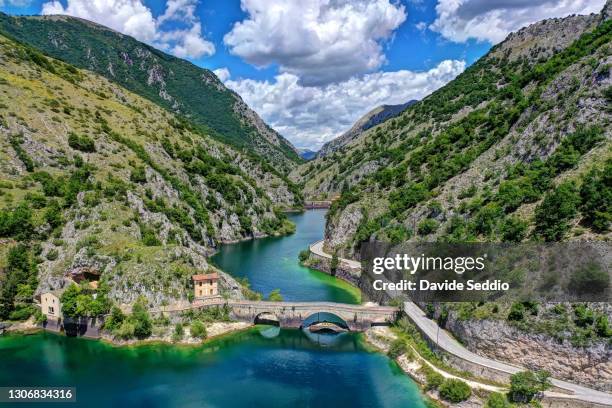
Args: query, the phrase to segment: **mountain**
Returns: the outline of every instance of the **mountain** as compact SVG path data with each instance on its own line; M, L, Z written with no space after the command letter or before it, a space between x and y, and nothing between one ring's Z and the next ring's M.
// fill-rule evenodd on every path
M609 1L601 14L545 20L513 33L446 86L407 108L398 115L364 131L360 131L368 117L356 124L354 134L331 143L315 160L302 165L292 173L293 180L303 183L306 197L332 197L341 194L328 213L325 239L329 248L347 256L357 256L361 241L375 239L397 242L408 240L483 241L559 240L571 237L582 239L600 239L609 235L610 215L611 134L612 68L609 57L612 32Z
M95 72L131 91L190 121L215 138L240 149L246 149L259 155L280 171L286 173L300 161L297 151L289 142L263 122L259 116L247 106L239 95L225 87L221 81L210 71L196 66L189 62L169 55L125 35L86 20L65 16L36 16L16 17L0 13L0 32L18 41L29 45L46 55L61 60L77 67Z
M316 151L313 151L309 149L298 149L298 152L301 158L307 161L314 159L316 157L317 153Z
M308 199L333 199L326 221L325 250L359 260L362 243L370 241L401 242L487 242L610 241L612 216L612 28L610 0L600 14L544 20L511 34L453 81L399 114L347 140L337 149L299 167L290 176L304 185L304 193ZM612 308L610 303L551 303L539 298L530 302L508 301L483 302L419 303L424 312L474 353L510 363L548 371L554 377L610 392L612 344ZM384 299L381 291L374 291L366 273L360 277L359 285L375 299ZM581 273L600 273L605 283L604 264ZM556 268L552 265L550 282L557 282ZM518 267L512 273L522 277L526 273ZM609 246L600 242L602 250L609 254Z
M352 128L337 138L323 145L318 154L318 157L323 157L339 149L348 144L364 132L369 129L385 121L398 115L408 107L417 102L415 99L402 104L394 105L382 105L372 110L359 119L353 126Z
M131 304L141 295L152 306L188 300L190 275L215 270L205 260L220 243L293 232L293 227L282 210L302 206L299 188L257 156L231 147L212 138L200 128L101 75L46 57L33 48L0 35L0 319L27 317L32 310L32 294L65 286L68 277L99 280L108 292L109 299L118 304ZM241 296L240 285L220 270L222 291L230 296Z

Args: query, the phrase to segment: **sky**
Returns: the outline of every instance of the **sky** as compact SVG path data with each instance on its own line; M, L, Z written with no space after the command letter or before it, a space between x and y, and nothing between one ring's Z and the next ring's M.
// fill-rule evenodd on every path
M348 130L362 115L381 104L399 104L414 99L421 99L454 78L512 32L541 19L599 12L606 0L0 0L0 11L12 14L66 14L88 19L107 26L214 72L230 88L236 91L265 121L299 148L318 150L321 145Z

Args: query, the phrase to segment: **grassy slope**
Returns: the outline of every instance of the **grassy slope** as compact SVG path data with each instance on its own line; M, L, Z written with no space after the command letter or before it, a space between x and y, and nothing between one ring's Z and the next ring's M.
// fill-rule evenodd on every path
M215 138L239 148L246 148L257 153L284 172L301 161L291 144L267 126L259 130L237 113L235 107L240 98L221 83L211 71L200 68L186 61L166 54L132 38L83 20L66 17L13 17L0 13L0 30L12 37L38 48L41 52L79 67L91 70L173 112L178 112L190 118L195 124L204 128Z
M280 209L299 205L299 196L293 194L282 176L265 164L213 139L154 104L99 76L47 58L29 48L0 37L0 207L2 211L0 218L0 266L6 266L7 248L12 248L20 241L26 244L32 257L38 258L40 289L57 286L66 271L83 266L94 268L111 287L111 297L120 303L133 301L139 295L145 295L152 304L186 298L189 274L209 268L205 258L219 242L290 231L291 227ZM79 151L69 141L72 134L94 141L94 152ZM60 219L53 225L48 214L56 206ZM19 206L32 215L19 218L15 215Z
M610 136L610 42L612 26L609 20L600 24L600 16L578 17L563 20L552 20L535 26L548 35L533 36L527 28L498 46L449 84L408 109L401 115L366 132L339 152L303 165L293 175L305 184L305 195L313 197L333 196L343 192L329 214L327 229L328 242L352 254L360 241L372 237L394 241L414 238L432 240L503 240L508 225L517 220L525 220L523 239L530 236L536 223L534 213L543 198L563 181L573 180L579 188L586 173L594 168L602 169L611 156ZM585 214L578 211L568 221L571 230L563 236L599 237L607 231L595 231L585 221ZM601 140L579 147L585 134L580 128L596 130ZM540 160L545 170L533 176ZM534 189L534 182L543 180L544 185ZM500 193L500 186L515 188Z

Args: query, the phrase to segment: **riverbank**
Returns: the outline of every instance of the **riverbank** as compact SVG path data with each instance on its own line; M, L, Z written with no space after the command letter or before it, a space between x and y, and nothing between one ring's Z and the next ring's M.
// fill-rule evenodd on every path
M410 348L408 352L398 355L394 359L404 373L413 379L421 387L422 393L435 402L435 404L441 407L466 408L478 408L484 406L488 395L492 392L498 392L502 393L506 391L504 388L463 378L443 370L435 366L419 355L415 348ZM427 371L434 371L440 375L445 379L458 379L465 382L472 390L472 394L469 399L458 404L452 404L443 400L437 390L427 390ZM388 327L376 326L366 331L364 337L368 344L375 348L380 352L388 354L394 341L399 337Z

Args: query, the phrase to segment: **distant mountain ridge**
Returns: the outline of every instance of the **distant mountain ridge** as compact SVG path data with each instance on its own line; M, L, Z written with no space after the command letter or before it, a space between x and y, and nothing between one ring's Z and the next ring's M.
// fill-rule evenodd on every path
M215 138L230 145L256 153L285 174L301 160L292 144L272 129L252 110L247 106L239 95L225 87L221 81L209 70L198 67L189 62L167 54L127 36L95 23L67 16L37 16L15 17L0 12L0 31L14 39L34 47L43 53L81 68L96 72L174 113L178 113L204 129Z
M396 105L382 105L370 111L363 116L354 124L352 128L337 138L323 145L323 147L318 152L317 157L323 157L337 150L343 146L349 143L362 133L371 128L381 123L398 115L407 108L417 102L416 100L411 100L405 103Z

